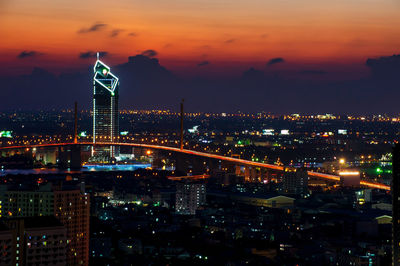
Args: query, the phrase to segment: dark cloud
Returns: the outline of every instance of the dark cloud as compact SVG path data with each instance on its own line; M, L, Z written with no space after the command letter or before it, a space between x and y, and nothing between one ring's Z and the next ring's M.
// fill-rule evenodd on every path
M197 64L198 67L209 65L211 63L208 61L203 61Z
M99 31L103 29L108 25L104 23L99 23L99 22L94 24L88 28L83 28L78 31L78 33L86 33L95 32Z
M259 82L260 81L264 78L264 72L256 69L252 67L247 70L243 72L242 76L242 80L246 82L246 83L250 81L252 82L255 81Z
M92 51L88 51L86 52L82 52L79 54L79 58L82 59L95 58L97 57L97 53ZM108 54L108 52L104 51L100 51L99 54L100 57L106 57Z
M223 42L227 44L228 44L232 43L236 41L235 39L229 39Z
M285 60L283 58L279 57L275 58L273 58L268 61L267 63L268 67L270 65L272 65L285 62Z
M136 37L137 35L137 33L133 32L131 32L127 34L129 35L127 36Z
M374 78L383 79L400 79L400 53L399 55L395 55L382 57L378 58L371 58L367 59L366 64L371 70L372 74Z
M14 101L10 101L9 107L14 105L15 107L22 106L27 109L42 109L60 108L71 105L76 99L81 99L86 101L86 97L90 97L90 92L83 90L84 86L90 86L90 79L79 74L71 74L66 79L64 75L57 76L42 68L37 68L36 66L30 74L11 78L9 77L3 81L0 76L0 81L3 85L7 81L7 88L4 92L6 96L6 99L16 99L20 93L25 96Z
M158 55L158 54L155 50L149 49L150 50L146 50L141 53L141 55L148 57L154 57Z
M125 30L119 29L115 29L111 31L110 37L117 37L120 33L124 31Z
M32 51L23 50L25 51L23 51L19 54L18 54L17 58L22 59L30 57L35 57L41 55L42 55L44 54L36 51L30 50Z
M303 70L299 72L300 74L309 75L322 75L327 74L327 72L323 70Z
M237 111L254 112L265 111L279 113L347 113L360 114L379 113L398 114L398 100L400 96L400 90L398 89L400 60L398 55L371 59L366 62L371 71L371 75L363 78L350 79L346 78L324 79L316 73L323 73L318 67L307 69L298 69L295 74L283 72L278 74L273 71L264 71L254 68L248 68L240 75L234 75L183 77L176 76L173 72L162 66L156 58L139 54L131 57L124 63L116 66L111 66L111 71L120 78L120 108L128 108L149 109L155 107L165 109L176 110L182 97L187 103L188 109L195 111L218 112ZM2 97L7 100L2 104L1 109L9 109L21 107L28 109L57 108L70 107L77 98L80 106L85 109L90 109L92 102L91 82L93 74L91 65L86 71L56 75L44 69L35 68L33 72L27 75L13 76L0 76L0 82L2 86ZM310 75L305 78L299 75L300 71ZM94 52L88 50L88 56L95 56ZM328 65L320 66L329 70ZM326 91L331 92L327 97ZM195 63L192 68L197 68Z

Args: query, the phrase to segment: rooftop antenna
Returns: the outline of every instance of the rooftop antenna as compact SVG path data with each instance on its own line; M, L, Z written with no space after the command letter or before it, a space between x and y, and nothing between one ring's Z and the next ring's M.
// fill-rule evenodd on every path
M97 52L97 60L99 60L99 52Z
M184 112L184 99L182 99L180 106L180 149L183 150L183 128Z
M78 110L77 103L78 105L77 101L75 101L74 112L74 143L77 144L78 142L77 130L78 128L78 117L77 119L78 114Z

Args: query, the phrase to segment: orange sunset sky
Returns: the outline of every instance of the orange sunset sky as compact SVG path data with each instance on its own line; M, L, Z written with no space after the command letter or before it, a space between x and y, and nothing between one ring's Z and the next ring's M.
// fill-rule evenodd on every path
M138 54L145 50L154 49L161 64L172 70L183 73L198 70L197 64L206 61L210 63L211 71L233 70L250 66L263 66L271 58L281 57L293 65L323 65L340 66L358 64L362 66L367 58L394 54L399 52L400 42L400 2L396 0L338 0L332 1L310 0L127 0L117 1L93 0L0 0L0 60L2 65L0 70L6 73L17 74L29 71L34 65L49 69L55 72L84 69L91 63L92 59L80 59L78 54L89 51L105 51L109 53L107 60L111 65L126 62L128 56ZM22 51L35 51L36 55L31 58L17 58ZM96 24L101 26L90 30Z

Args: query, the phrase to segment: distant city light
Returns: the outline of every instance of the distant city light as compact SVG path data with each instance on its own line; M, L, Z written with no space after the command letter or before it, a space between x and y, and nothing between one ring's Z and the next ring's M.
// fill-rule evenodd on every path
M193 134L194 133L198 132L198 129L199 125L195 125L197 126L192 127L194 128L188 129L188 132Z
M120 135L124 136L128 135L129 132L127 131L123 131L119 133L121 134Z
M280 134L283 135L289 135L289 130L288 129L284 129L282 130L281 130Z
M12 131L0 131L0 137L8 138L12 138Z
M263 135L274 135L274 129L263 129Z
M79 136L82 137L87 137L87 135L86 131L81 131L83 132L80 132Z

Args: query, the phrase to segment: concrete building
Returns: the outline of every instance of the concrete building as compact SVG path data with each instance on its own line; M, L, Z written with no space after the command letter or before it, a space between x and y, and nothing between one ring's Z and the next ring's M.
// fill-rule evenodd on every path
M50 183L36 189L20 187L15 188L4 185L0 187L0 206L2 217L10 219L14 218L25 217L55 216L66 229L67 256L67 265L88 265L89 247L89 223L90 209L89 196L75 186L70 187L56 186L52 187Z
M49 217L36 217L24 219L25 225L24 235L20 237L23 241L25 249L24 256L24 265L63 265L67 265L67 229L57 220L53 216Z
M308 174L306 169L300 169L288 167L289 168L285 168L282 180L284 193L291 194L306 194L308 191Z
M253 206L264 207L277 208L293 206L294 204L295 199L290 197L288 197L281 195L266 195L262 197L260 196L247 195L243 193L244 194L236 194L231 196L232 200L234 200L242 204L250 205Z
M181 214L185 214L194 215L199 206L205 204L206 200L206 186L204 183L187 181L185 182L178 182L176 185L176 200L175 209L177 213Z
M2 228L0 230L0 237L3 251L0 255L0 265L55 265L60 266L67 265L66 256L67 249L66 228L53 216L43 216L41 217L15 218L3 220Z
M0 265L12 265L13 261L13 254L15 254L15 250L16 244L13 237L13 232L6 226L4 224L0 224Z
M48 184L40 187L36 190L23 189L25 190L9 190L9 187L5 185L0 186L0 207L2 211L0 214L0 217L24 217L45 216L49 216L53 215L54 203L54 195L51 190L51 186L52 185Z
M85 193L83 193L79 190L75 189L75 190L64 189L54 191L54 215L67 229L67 236L68 246L67 257L68 265L88 265L89 247L89 225L90 209L89 196Z

